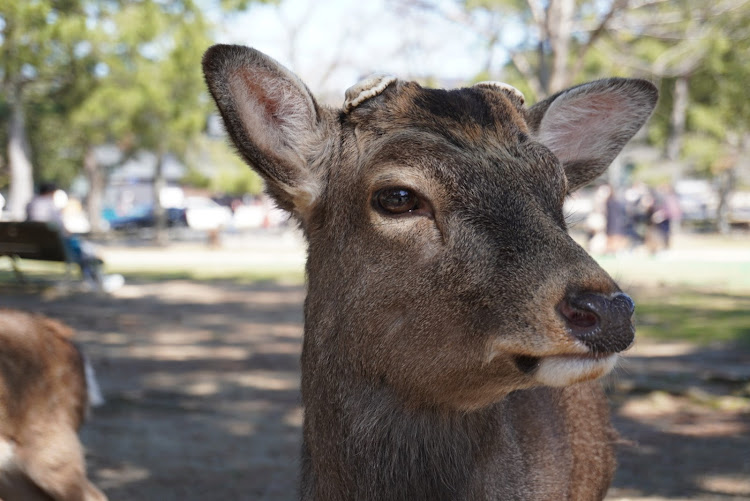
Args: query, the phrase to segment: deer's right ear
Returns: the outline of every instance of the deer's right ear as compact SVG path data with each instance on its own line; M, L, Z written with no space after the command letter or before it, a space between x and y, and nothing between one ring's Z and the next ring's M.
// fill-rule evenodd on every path
M321 179L309 166L312 159L325 148L326 129L320 108L307 88L297 76L272 59L258 51L247 47L232 45L214 45L203 56L203 70L208 87L219 109L229 136L245 161L262 175L266 182L268 192L282 208L302 216L314 203L321 191Z

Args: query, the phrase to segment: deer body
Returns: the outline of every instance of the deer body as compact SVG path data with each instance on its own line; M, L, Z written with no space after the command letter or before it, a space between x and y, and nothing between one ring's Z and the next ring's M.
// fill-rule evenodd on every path
M71 341L72 330L52 319L13 310L0 309L0 500L9 501L106 501L106 497L86 477L84 454L76 432L83 422L88 405L87 385L83 358Z
M452 91L429 89L390 77L374 76L349 90L343 111L320 106L295 75L258 51L238 46L215 46L204 56L205 77L239 153L266 179L268 192L298 219L309 242L301 391L305 408L301 495L304 500L367 500L602 499L614 472L613 440L606 401L595 379L607 373L633 339L632 302L567 233L561 206L566 195L599 175L649 116L657 98L653 85L640 80L610 79L569 89L527 109L519 92L505 84L487 83Z

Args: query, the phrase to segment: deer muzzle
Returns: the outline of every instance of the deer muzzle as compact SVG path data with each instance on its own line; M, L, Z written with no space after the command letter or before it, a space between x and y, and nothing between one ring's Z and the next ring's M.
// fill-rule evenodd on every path
M569 334L586 352L579 352L547 356L514 356L515 364L520 371L530 376L539 383L550 386L565 386L579 382L598 378L610 372L615 366L620 353L630 347L633 342L635 330L632 321L635 306L633 300L626 294L619 292L609 295L592 292L571 293L557 305L557 309Z

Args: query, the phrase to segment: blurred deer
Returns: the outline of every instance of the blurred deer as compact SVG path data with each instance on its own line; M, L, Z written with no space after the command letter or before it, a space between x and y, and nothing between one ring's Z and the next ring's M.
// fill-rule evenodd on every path
M207 83L240 156L264 177L269 195L296 217L309 243L301 392L305 408L301 487L302 500L588 500L604 498L615 468L608 404L596 379L608 373L634 339L633 302L568 234L562 208L565 196L599 176L648 118L658 97L654 85L642 80L606 79L570 88L527 108L522 93L505 84L490 81L459 90L429 89L385 75L373 76L348 90L342 110L320 105L296 76L264 54L246 47L219 45L207 50L203 63Z
M86 476L84 454L77 434L88 409L89 393L87 389L86 366L81 354L71 341L73 331L57 321L38 315L7 309L0 309L0 500L8 501L106 501L105 495L92 484Z

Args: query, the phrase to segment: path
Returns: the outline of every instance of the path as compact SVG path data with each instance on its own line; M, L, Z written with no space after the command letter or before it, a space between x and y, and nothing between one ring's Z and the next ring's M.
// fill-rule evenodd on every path
M77 329L77 338L94 363L108 401L82 430L92 478L107 492L112 501L231 500L291 501L295 495L301 420L298 358L301 345L303 286L265 283L240 286L230 282L200 282L175 280L158 283L130 283L109 297L86 294L59 296L22 293L17 290L0 292L0 304L41 312L62 319ZM609 385L616 414L615 421L623 436L639 444L621 448L621 467L608 500L750 500L750 414L727 399L714 399L711 394L727 395L740 387L750 365L749 353L716 350L697 354L688 347L641 344ZM699 375L707 371L724 376L705 379ZM740 371L740 381L730 381L735 371ZM675 384L692 392L674 391Z

